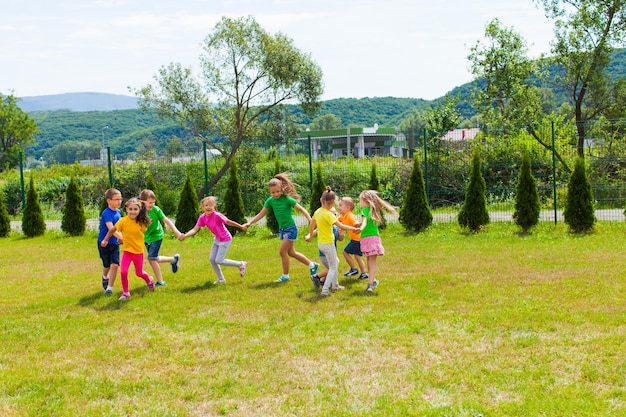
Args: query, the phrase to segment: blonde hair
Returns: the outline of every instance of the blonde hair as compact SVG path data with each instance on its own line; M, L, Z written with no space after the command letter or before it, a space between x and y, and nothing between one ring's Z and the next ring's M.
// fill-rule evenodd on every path
M364 190L359 196L359 198L365 201L369 204L370 210L370 216L376 225L380 225L383 221L383 217L382 208L389 204L381 199L377 191L373 190Z
M301 199L296 190L296 185L291 181L289 173L285 172L285 173L276 174L268 183L268 187L280 186L282 194L289 196L297 200Z
M215 197L213 196L207 196L202 199L200 203L202 207L202 205L206 202L208 201L212 202L214 207L218 206L217 205L217 201Z

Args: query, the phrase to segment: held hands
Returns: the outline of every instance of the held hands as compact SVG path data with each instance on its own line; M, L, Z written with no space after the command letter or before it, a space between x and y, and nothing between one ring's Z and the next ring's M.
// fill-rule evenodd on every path
M312 238L312 237L310 233L308 233L305 237L305 241L310 242Z
M100 244L101 247L106 247L108 245L108 241L107 239L103 239Z
M182 233L177 236L177 237L179 241L182 241L187 237L186 234L182 234Z

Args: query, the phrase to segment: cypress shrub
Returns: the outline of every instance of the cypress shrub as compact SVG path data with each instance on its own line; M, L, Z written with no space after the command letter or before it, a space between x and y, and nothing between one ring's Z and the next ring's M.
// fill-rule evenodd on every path
M160 208L162 208L158 198L157 185L155 180L152 174L151 173L147 175L146 184L145 188L150 190L154 192L155 196L155 205L159 207Z
M272 208L270 207L266 214L266 226L270 229L271 233L277 235L279 231L279 226L276 218ZM283 172L280 163L279 159L277 157L273 160L275 161L273 176Z
M85 233L86 222L82 192L77 183L74 177L72 177L66 191L66 197L61 226L61 230L67 233L71 236L81 236Z
M432 224L433 216L429 206L428 199L426 193L425 184L420 164L416 155L413 161L413 167L410 175L404 200L399 216L399 221L407 231L418 233Z
M465 199L458 215L458 222L461 227L468 228L474 232L478 231L482 227L488 224L490 220L488 211L487 210L485 193L486 189L486 184L481 172L481 162L478 151L473 151L470 176L466 188Z
M320 200L322 195L325 190L325 186L323 181L322 174L321 164L317 164L316 173L313 180L312 191L310 205L309 209L311 216L319 208L322 206Z
M178 230L184 233L194 227L196 223L200 212L199 205L191 180L189 173L187 173L186 180L180 195L179 203L177 208L175 224Z
M596 220L594 212L592 191L590 183L586 175L584 160L578 156L568 183L567 192L567 199L563 214L565 222L573 232L579 233L588 231L592 229Z
M26 198L26 206L24 209L22 223L22 230L26 237L34 237L43 235L46 229L46 225L44 219L37 192L35 188L33 177L31 175L29 189Z
M370 190L374 190L380 193L380 185L379 181L377 177L377 170L376 165L374 162L371 169L370 176L367 189ZM379 224L379 229L382 230L386 228L386 219L384 215L383 214L381 224Z
M6 204L5 205L4 191L0 189L0 238L9 236L11 229L10 222L10 218Z
M243 224L247 222L240 188L240 182L238 174L236 159L234 157L230 162L228 179L224 197L223 212L229 219L238 223ZM226 226L233 236L241 229L236 228L238 227Z
M522 164L520 170L516 187L515 206L513 217L516 224L521 227L523 232L526 233L539 222L540 210L540 201L535 178L532 173L530 156L525 152L522 159Z

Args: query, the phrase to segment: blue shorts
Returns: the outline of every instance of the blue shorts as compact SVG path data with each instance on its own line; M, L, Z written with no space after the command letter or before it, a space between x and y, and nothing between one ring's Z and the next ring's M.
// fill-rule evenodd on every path
M294 225L287 228L281 229L279 229L279 239L281 240L286 239L292 241L296 241L298 236L298 226Z
M120 244L111 244L109 243L106 247L102 247L98 241L98 246L99 254L102 261L103 268L109 268L113 264L120 265Z
M148 253L148 259L150 260L154 260L158 259L159 255L160 248L163 241L161 238L160 240L153 242L145 242L145 247Z
M361 249L361 245L360 241L350 240L350 241L346 246L344 249L344 253L345 252L352 255L361 256L363 255Z

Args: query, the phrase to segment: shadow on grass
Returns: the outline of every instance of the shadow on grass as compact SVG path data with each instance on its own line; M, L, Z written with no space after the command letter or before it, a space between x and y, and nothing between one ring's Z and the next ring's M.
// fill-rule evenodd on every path
M118 300L119 294L106 295L102 292L99 292L80 298L77 304L82 307L91 308L97 311L109 311L121 309L126 303L131 302L134 297L143 296L149 291L146 287L141 287L131 292L131 298L126 300ZM107 300L106 304L102 304L97 301L103 298Z
M220 285L225 285L223 284L215 284L211 281L208 281L203 284L184 288L181 289L180 292L188 294L194 293L198 291L203 291L212 289L216 288Z

